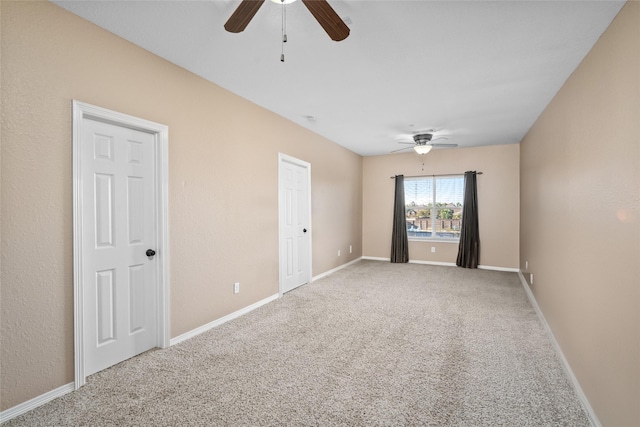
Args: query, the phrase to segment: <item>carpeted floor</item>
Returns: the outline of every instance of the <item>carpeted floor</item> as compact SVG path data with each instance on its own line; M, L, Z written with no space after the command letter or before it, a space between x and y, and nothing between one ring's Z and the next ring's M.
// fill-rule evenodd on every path
M147 352L90 377L87 386L8 422L5 426L250 426L589 426L589 421L515 273L362 260L327 277L300 288L244 316L171 348Z

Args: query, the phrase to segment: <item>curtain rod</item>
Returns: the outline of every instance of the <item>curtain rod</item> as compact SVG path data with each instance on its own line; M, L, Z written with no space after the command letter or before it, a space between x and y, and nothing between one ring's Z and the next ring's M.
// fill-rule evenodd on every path
M464 173L460 173L456 174L448 174L428 175L409 176L405 176L405 178L413 178L428 177L432 177L451 176L464 176ZM478 175L482 175L484 173L482 172L475 172L477 176ZM390 179L395 179L395 176L391 176Z

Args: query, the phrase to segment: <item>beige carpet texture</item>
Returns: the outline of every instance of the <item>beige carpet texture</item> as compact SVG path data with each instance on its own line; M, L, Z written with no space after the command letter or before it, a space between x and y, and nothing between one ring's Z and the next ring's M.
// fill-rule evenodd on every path
M147 352L89 377L86 386L7 422L5 426L461 426L590 426L587 416L516 273L363 260L298 289L239 318L168 349Z

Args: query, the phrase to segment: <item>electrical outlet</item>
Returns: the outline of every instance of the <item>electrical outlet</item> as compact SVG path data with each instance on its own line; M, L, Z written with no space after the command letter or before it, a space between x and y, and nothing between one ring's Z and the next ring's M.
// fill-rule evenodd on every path
M434 253L436 252L436 248L435 247L431 247L431 252Z
M534 281L534 277L532 272L530 275L530 284L533 285Z
M351 255L352 251L352 245L350 245L349 248L349 252Z
M338 250L338 256L341 256L341 252L342 251Z
M238 282L234 283L234 294L235 294L239 293L240 289L240 284L241 283Z

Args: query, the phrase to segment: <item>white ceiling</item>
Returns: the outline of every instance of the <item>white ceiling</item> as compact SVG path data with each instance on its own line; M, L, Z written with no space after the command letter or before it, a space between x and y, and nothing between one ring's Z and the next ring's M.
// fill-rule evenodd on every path
M238 0L192 1L125 1L75 0L54 2L64 8L214 83L364 156L386 154L401 147L396 141L410 141L412 133L434 128L437 135L449 135L448 143L455 143L462 147L518 143L623 6L624 1L417 1L328 1L343 19L350 20L351 35L341 43L332 41L300 1L287 6L287 42L284 46L286 61L281 63L281 5L266 1L243 33L227 33L222 26L239 4Z

